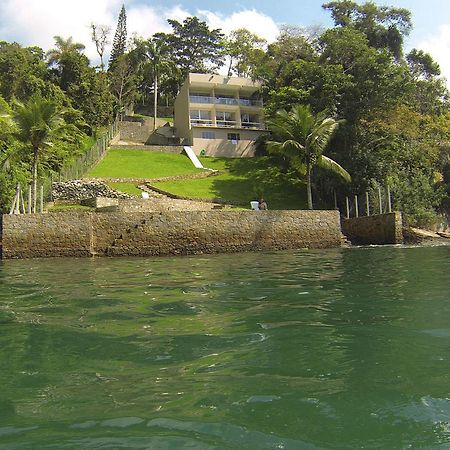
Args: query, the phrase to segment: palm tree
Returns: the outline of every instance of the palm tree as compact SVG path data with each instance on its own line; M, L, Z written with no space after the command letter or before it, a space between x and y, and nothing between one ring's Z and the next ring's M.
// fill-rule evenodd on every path
M159 80L162 74L162 73L170 71L175 69L175 65L168 55L168 46L160 39L154 38L148 40L145 53L150 65L151 73L153 77L154 95L154 124L153 129L156 130L157 109L158 87Z
M79 52L85 49L85 45L73 41L72 37L65 39L60 36L54 36L56 48L48 50L46 55L49 66L53 64L58 64L61 59L65 54L73 52Z
M17 137L27 150L31 150L32 154L32 197L33 201L32 208L32 212L36 212L36 191L38 168L40 157L43 150L52 146L52 142L61 130L64 123L62 116L55 102L43 98L36 95L29 99L26 104L17 103L13 113L13 119L18 128Z
M10 156L12 152L8 145L4 145L6 139L8 141L8 137L12 135L13 125L11 117L11 110L7 102L0 95L0 169L3 169L8 166Z
M309 105L296 104L289 112L280 109L271 120L267 120L268 127L272 133L271 139L267 140L267 147L269 151L282 154L295 160L299 160L304 167L306 173L308 208L313 209L311 182L311 174L314 166L318 166L331 171L339 175L346 181L352 181L349 173L335 161L323 154L334 132L340 123L323 112L316 115L313 114Z

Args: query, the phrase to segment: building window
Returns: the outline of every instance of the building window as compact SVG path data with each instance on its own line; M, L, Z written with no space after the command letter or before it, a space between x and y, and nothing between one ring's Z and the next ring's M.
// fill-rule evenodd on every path
M212 125L212 121L211 119L210 112L209 111L201 110L191 110L190 113L190 118L191 124L196 125Z
M233 113L229 112L221 111L217 111L216 114L216 122L217 126L230 127L236 126L236 123L235 118Z
M227 135L227 139L233 143L233 144L237 144L240 139L240 134L238 133L228 133Z
M202 134L202 139L215 139L215 133L212 131L203 131Z

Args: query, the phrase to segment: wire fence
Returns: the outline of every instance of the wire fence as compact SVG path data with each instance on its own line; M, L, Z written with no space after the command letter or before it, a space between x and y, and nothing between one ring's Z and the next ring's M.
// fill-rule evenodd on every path
M352 196L346 196L344 201L339 204L335 196L335 207L340 210L341 214L346 218L350 218L388 213L392 212L392 198L390 186L386 184L385 188L380 186L369 189L363 193Z
M45 201L50 201L51 199L52 185L54 181L67 181L73 179L78 179L84 176L88 170L92 168L96 163L102 159L106 152L111 141L118 133L120 120L117 117L116 120L110 125L106 131L85 154L80 156L70 163L62 167L59 173L51 174L47 177L43 177L40 181L43 187L43 193Z

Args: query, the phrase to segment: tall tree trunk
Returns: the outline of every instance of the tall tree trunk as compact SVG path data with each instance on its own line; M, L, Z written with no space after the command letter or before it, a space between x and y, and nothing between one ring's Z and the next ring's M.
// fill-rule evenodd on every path
M228 73L227 76L230 77L231 77L232 73L232 69L233 59L230 55L230 61L228 69Z
M157 74L155 74L154 87L154 120L153 131L157 130L156 129L157 111L157 105L158 87L158 79Z
M38 166L39 152L39 148L34 146L33 150L34 150L33 154L32 175L32 213L36 213L37 197L37 172Z
M307 163L307 195L308 207L311 211L313 208L312 194L311 179L311 167L310 163Z

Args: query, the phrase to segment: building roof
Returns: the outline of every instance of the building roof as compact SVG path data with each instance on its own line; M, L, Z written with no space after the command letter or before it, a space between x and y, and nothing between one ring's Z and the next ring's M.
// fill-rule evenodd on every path
M228 90L232 91L241 90L251 93L260 89L261 83L248 78L240 77L227 77L222 75L210 74L190 73L186 81L191 87L206 88L219 88L222 90Z

